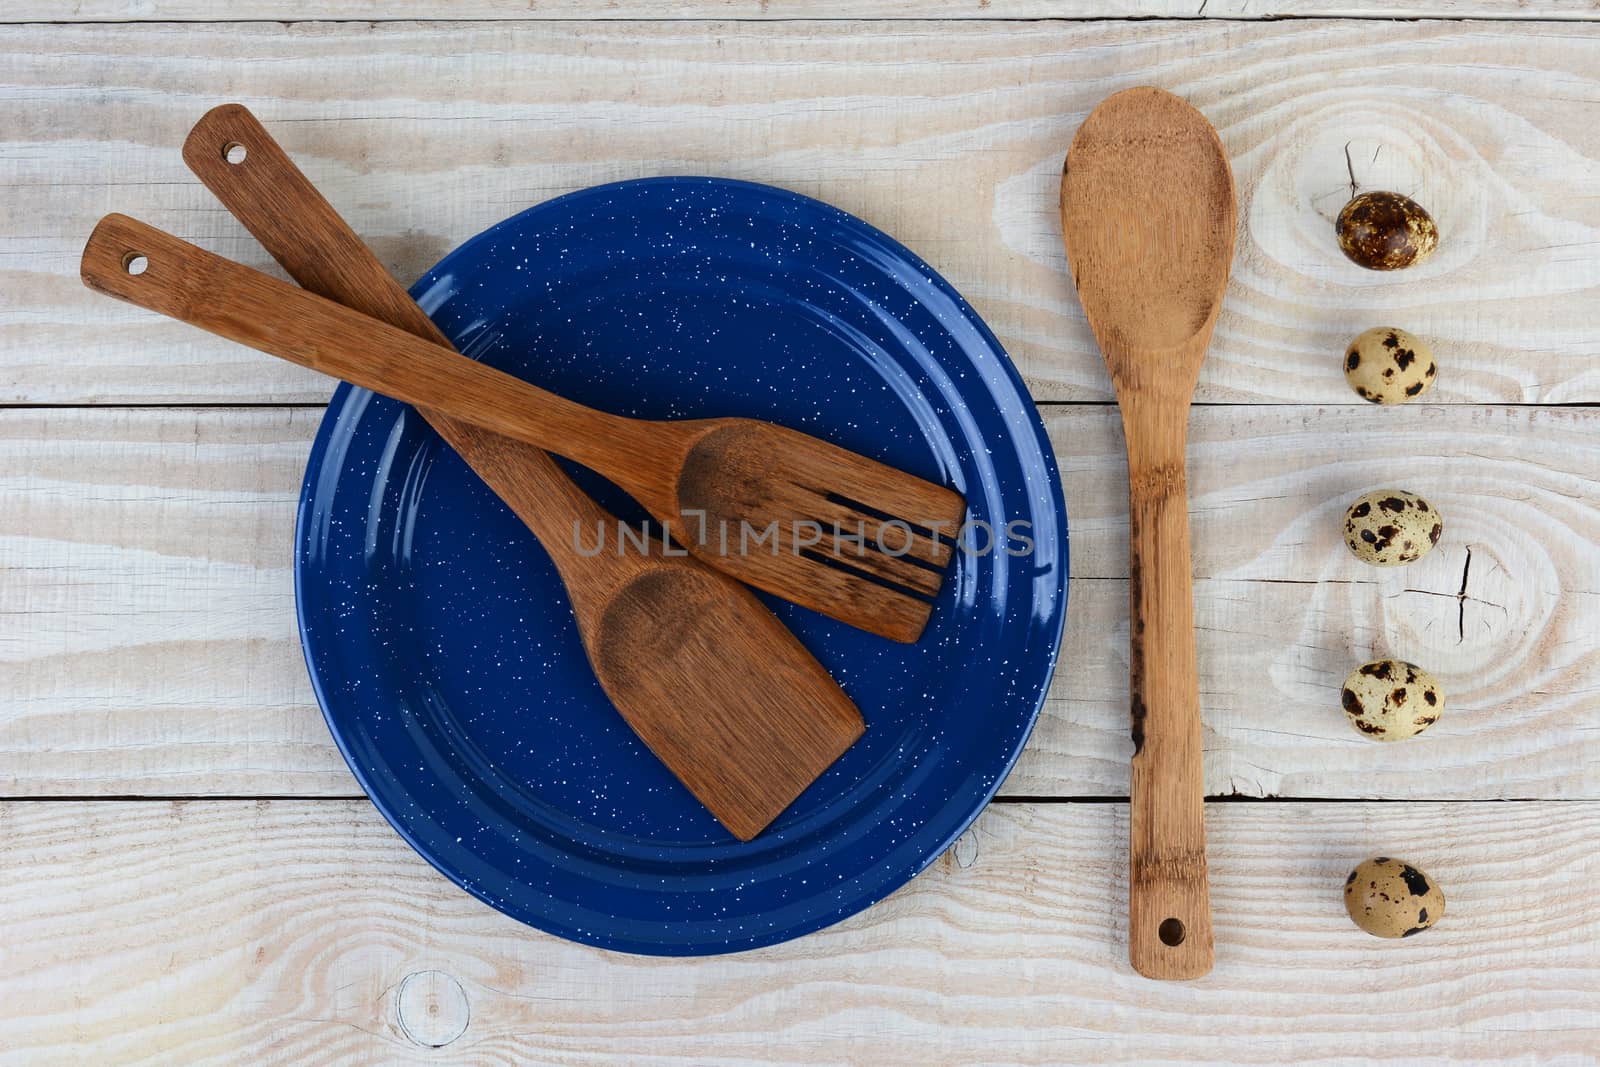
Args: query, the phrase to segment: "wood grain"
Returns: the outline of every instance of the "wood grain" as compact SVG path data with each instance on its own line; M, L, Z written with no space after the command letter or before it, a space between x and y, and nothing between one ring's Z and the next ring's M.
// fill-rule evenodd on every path
M266 792L291 795L359 793L330 739L307 680L296 631L292 575L294 506L320 409L245 411L0 411L0 661L6 684L0 712L0 785L9 795Z
M1204 407L1193 412L1189 476L1207 789L1212 793L1295 796L1600 798L1600 733L1591 728L1600 699L1600 411L1407 405L1399 409ZM10 796L235 793L356 794L312 701L295 635L290 544L298 485L320 410L0 410L0 661L8 684L0 709L0 789ZM1047 412L1067 491L1074 575L1063 663L1033 739L1004 790L1009 795L1125 795L1129 784L1126 465L1115 409L1070 406ZM1446 687L1450 711L1421 738L1391 746L1368 741L1351 730L1338 704L1338 684L1357 662L1390 655L1424 664ZM1445 515L1441 546L1414 566L1381 572L1357 562L1342 545L1340 518L1349 501L1369 489L1392 485L1423 492Z
M994 327L1040 400L1110 399L1109 384L1069 284L1054 213L1054 184L1071 134L1091 106L1114 89L1151 81L1189 98L1218 127L1237 172L1242 222L1236 271L1198 394L1203 401L1355 403L1336 362L1351 337L1372 325L1401 325L1432 342L1442 363L1435 401L1600 402L1600 348L1590 310L1600 298L1600 37L1579 25L1208 21L1179 24L832 23L602 23L19 26L0 29L8 76L0 102L0 403L318 401L327 393L317 378L83 294L74 277L77 251L97 216L118 207L252 266L268 258L186 173L176 151L197 116L225 96L245 100L400 277L411 278L464 238L532 203L595 182L652 174L699 172L766 181L825 198L890 231L946 274ZM1343 259L1333 238L1333 219L1347 194L1346 145L1361 185L1413 194L1440 223L1441 249L1416 269L1378 278Z
M0 22L155 21L443 20L700 19L880 19L971 18L996 19L1167 18L1273 19L1281 17L1583 19L1600 18L1595 0L1413 0L1401 4L1378 0L663 0L452 0L448 5L432 0L14 0L0 11Z
M1133 974L1120 952L1127 811L1122 805L994 805L951 852L896 895L834 928L775 948L704 960L643 959L582 948L523 928L469 897L428 867L362 801L0 804L0 911L8 920L0 979L8 1026L0 1064L63 1058L98 1063L798 1064L1311 1063L1585 1063L1600 1043L1592 1008L1600 989L1600 915L1592 905L1600 804L1213 804L1217 968L1197 983L1152 983ZM1436 928L1401 942L1362 934L1345 915L1340 892L1346 871L1377 852L1418 862L1445 890L1449 912Z

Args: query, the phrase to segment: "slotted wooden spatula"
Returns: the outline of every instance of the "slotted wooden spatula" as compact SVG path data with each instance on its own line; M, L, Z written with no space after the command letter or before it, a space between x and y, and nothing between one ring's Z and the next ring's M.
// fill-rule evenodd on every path
M657 543L647 552L580 554L572 541L575 521L587 529L616 523L539 449L424 410L424 416L542 541L569 593L582 642L603 688L621 714L657 756L733 834L746 841L760 832L855 741L865 729L859 712L824 669L748 588L688 557L664 555ZM450 343L246 109L229 104L206 114L185 143L185 158L205 182L297 281L324 296L446 347Z
M768 592L901 641L914 641L922 633L952 554L952 538L966 509L962 497L953 491L794 430L750 419L726 418L661 422L621 417L587 408L331 301L212 254L124 215L109 215L92 232L82 258L81 275L88 286L263 351L460 421L566 456L604 475L626 490L705 563Z
M1059 196L1064 238L1076 287L1115 387L1126 437L1130 473L1131 703L1134 750L1131 781L1130 960L1137 971L1154 978L1193 978L1209 972L1214 957L1205 845L1202 754L1186 489L1186 437L1189 406L1229 277L1237 215L1231 168L1216 132L1198 111L1173 94L1145 86L1111 95L1086 118L1068 152Z

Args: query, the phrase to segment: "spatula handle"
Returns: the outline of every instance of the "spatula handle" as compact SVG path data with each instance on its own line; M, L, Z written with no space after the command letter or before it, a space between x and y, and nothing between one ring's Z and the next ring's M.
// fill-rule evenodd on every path
M193 172L299 284L307 290L443 347L450 342L248 109L239 104L224 104L206 113L190 132L182 156ZM580 577L593 571L593 564L575 564L574 522L587 531L615 521L575 484L540 449L490 433L435 411L422 411L429 423L540 539L556 563L578 606Z
M286 360L412 404L566 456L614 479L664 520L677 517L664 487L674 474L653 459L672 459L671 443L681 430L668 424L643 422L595 411L311 293L211 253L127 216L112 214L101 220L88 240L81 262L81 276L87 286Z
M1173 405L1148 417L1124 415L1130 466L1131 708L1135 753L1132 759L1129 954L1137 972L1153 978L1180 979L1204 976L1213 964L1213 939L1205 843L1203 766L1185 469L1187 406Z

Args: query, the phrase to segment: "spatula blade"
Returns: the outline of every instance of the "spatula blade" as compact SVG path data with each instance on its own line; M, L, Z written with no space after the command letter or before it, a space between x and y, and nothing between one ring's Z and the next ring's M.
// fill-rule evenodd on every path
M865 725L853 702L801 644L748 589L710 570L689 566L648 568L610 598L593 641L595 672L615 706L649 748L736 837L747 841L762 831L863 734Z

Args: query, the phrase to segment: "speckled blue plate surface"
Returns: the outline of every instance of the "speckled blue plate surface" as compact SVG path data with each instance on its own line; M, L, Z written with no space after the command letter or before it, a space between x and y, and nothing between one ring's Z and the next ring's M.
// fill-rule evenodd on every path
M922 261L881 232L823 203L767 186L704 178L663 178L596 187L536 206L465 243L416 284L413 294L463 352L595 407L644 417L752 416L794 427L958 489L1001 546L985 554L960 551L921 642L901 646L771 598L766 599L854 698L868 723L865 736L756 841L737 843L637 740L603 695L586 661L563 588L540 544L409 407L345 385L337 390L311 453L297 524L296 585L302 637L314 686L334 737L373 802L410 844L447 876L504 913L554 934L607 948L663 955L711 954L771 944L824 927L880 899L921 871L975 818L1008 771L1030 732L1055 663L1066 607L1067 529L1058 476L1042 425L1017 372L972 309ZM622 518L643 517L624 495L584 471L578 480Z

